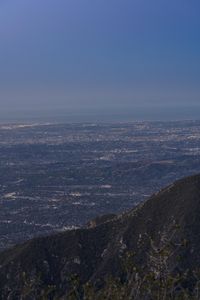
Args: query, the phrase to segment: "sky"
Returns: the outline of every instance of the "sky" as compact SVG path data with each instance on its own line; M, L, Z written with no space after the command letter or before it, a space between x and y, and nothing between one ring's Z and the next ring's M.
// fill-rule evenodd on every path
M40 111L47 110L52 111L59 110L63 111L112 110L151 109L157 108L168 109L174 109L200 106L200 0L65 0L0 0L0 114L9 113L17 111Z

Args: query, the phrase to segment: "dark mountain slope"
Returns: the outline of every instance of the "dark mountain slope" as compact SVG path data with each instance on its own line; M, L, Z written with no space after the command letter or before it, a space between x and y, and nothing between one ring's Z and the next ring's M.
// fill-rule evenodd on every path
M125 214L110 218L105 218L105 222L91 228L80 229L45 237L34 239L0 254L0 281L1 299L36 299L41 299L45 292L50 291L46 299L52 299L56 296L60 299L67 294L70 287L70 279L73 274L77 274L83 284L90 281L100 287L104 277L112 274L113 277L122 276L124 271L121 265L128 252L134 253L134 262L144 273L151 269L150 254L152 250L152 244L159 249L165 243L173 244L173 251L168 264L169 272L183 272L188 269L193 270L200 266L200 174L179 181L154 195L146 202Z

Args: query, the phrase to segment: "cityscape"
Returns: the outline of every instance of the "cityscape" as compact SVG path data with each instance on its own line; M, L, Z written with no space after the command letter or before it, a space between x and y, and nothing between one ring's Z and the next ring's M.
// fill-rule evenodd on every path
M0 151L1 159L0 184L1 188L0 207L0 249L8 248L16 244L37 236L76 228L80 226L85 226L89 221L101 215L123 213L151 196L162 188L180 178L200 172L200 121L173 121L169 122L146 122L112 123L80 123L64 124L48 123L0 124Z

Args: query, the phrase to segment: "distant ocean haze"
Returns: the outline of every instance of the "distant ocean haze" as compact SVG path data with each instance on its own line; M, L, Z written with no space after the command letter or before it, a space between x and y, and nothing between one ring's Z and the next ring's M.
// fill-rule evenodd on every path
M52 109L46 108L35 110L37 109L26 109L22 110L12 109L5 109L0 111L0 123L9 122L21 122L42 121L65 122L118 122L141 121L157 121L164 120L168 121L173 120L181 120L192 119L198 120L200 116L200 106L170 106L162 107L153 105L155 106L131 107L120 107L91 108L82 108L78 109L66 108L58 108Z

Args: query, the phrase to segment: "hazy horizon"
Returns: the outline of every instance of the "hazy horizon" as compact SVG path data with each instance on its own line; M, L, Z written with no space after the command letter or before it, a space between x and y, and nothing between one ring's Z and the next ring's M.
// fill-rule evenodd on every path
M66 123L97 122L123 122L146 121L167 121L200 120L200 105L195 106L169 107L168 106L164 107L160 106L154 107L143 107L115 108L96 109L92 108L88 109L64 109L30 110L16 110L0 111L0 123L19 122L62 122Z

